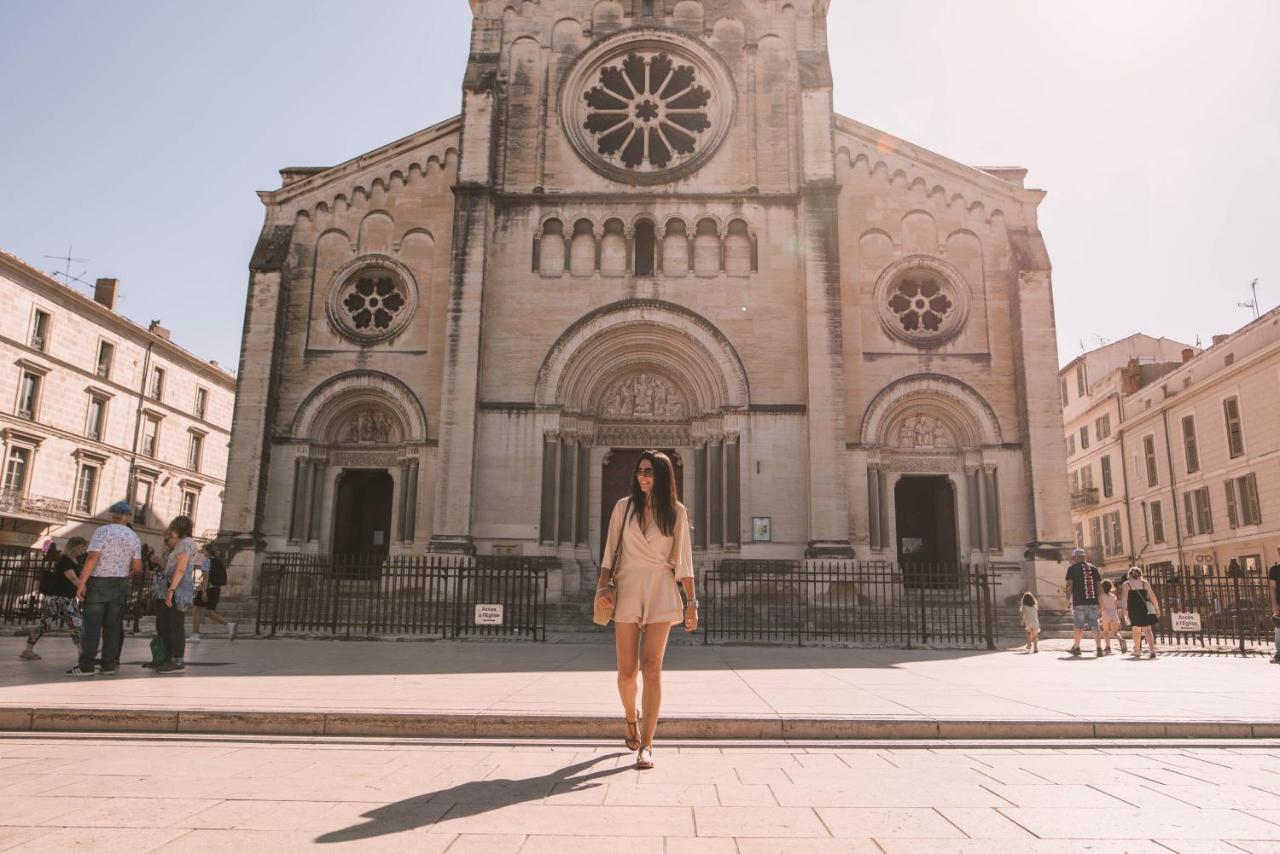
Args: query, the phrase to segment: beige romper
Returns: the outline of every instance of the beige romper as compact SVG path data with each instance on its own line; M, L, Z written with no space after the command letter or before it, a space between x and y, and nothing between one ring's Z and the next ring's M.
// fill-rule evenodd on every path
M623 498L617 503L611 516L603 563L605 569L611 568L618 535L623 536L621 565L614 574L616 584L614 621L620 623L677 623L683 621L683 606L676 586L679 579L693 577L692 555L688 509L677 501L677 515L672 537L663 535L655 520L646 535L641 529L639 516L633 511L628 516L625 531L620 531L629 498Z

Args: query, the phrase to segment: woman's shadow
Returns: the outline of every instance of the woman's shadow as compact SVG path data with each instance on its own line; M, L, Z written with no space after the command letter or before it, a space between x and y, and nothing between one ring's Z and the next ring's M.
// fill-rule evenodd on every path
M577 776L608 756L577 763L541 776L521 779L489 779L474 781L417 796L376 808L363 814L367 822L318 836L315 841L322 844L349 842L408 831L449 818L469 817L507 806L542 799L554 791L558 793L579 791L595 787L599 779L632 770L630 765L608 768Z

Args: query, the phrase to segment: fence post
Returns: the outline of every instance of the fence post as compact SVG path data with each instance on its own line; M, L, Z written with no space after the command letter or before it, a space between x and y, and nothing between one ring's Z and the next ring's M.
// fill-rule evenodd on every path
M1240 591L1240 576L1232 576L1233 608L1233 618L1235 625L1239 649L1242 656L1247 655L1246 640L1241 612L1243 607Z

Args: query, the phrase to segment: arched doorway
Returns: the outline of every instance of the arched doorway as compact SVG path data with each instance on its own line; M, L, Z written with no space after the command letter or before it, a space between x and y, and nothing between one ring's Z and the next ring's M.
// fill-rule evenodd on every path
M380 559L387 555L392 534L393 479L385 469L344 469L337 477L333 528L332 551L333 555L357 555Z
M896 485L894 493L897 537L897 552L906 588L949 587L957 575L959 556L956 517L956 502L951 482L947 476L903 476Z
M600 538L597 553L602 561L608 533L608 526L614 505L630 491L633 473L641 455L645 449L635 448L612 448L605 458L602 471ZM674 449L664 448L661 451L671 458L675 471L677 494L684 502L683 475L683 462Z

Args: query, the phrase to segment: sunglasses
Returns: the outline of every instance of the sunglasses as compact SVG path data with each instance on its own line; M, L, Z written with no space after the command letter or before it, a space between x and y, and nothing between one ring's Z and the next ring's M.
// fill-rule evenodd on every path
M636 476L650 478L654 477L654 469L650 466L636 468Z

